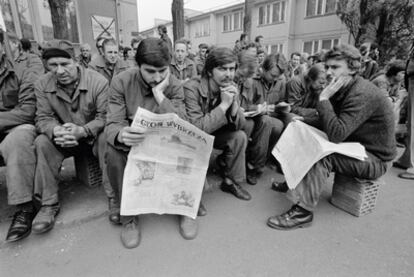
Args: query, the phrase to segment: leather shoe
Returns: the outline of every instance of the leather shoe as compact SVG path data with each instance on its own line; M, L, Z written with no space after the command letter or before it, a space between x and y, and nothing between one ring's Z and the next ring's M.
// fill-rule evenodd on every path
M34 233L39 234L44 233L52 229L54 226L56 218L60 210L60 206L58 202L57 204L51 205L45 205L41 207L38 213L34 219L32 229Z
M191 240L195 238L197 236L198 232L198 224L196 220L186 216L180 216L180 218L179 231L182 237L187 240Z
M238 198L244 200L249 200L251 199L251 195L245 190L237 183L233 182L232 184L227 184L224 182L223 182L220 187L223 192L231 193L232 194Z
M134 218L127 222L123 224L120 237L121 241L125 248L130 249L135 248L140 244L141 238L141 234L138 222L138 216L135 216Z
M32 226L32 221L35 215L35 211L31 211L19 210L14 214L12 222L10 226L6 237L6 241L8 242L12 242L20 240L26 237L30 234Z
M403 172L399 174L398 173L398 177L404 179L414 180L414 174L412 173L407 172Z
M276 216L270 217L267 222L267 226L280 230L292 230L298 228L308 227L312 224L313 218L313 213L297 205L293 205L288 211L283 214Z
M289 189L289 188L286 182L283 182L279 183L275 181L273 181L271 185L271 189L278 192L286 193Z
M197 216L205 216L207 213L207 211L205 207L201 201L200 202L198 211Z
M248 169L246 173L246 180L248 184L252 185L256 185L258 181L259 173L255 170L250 170Z
M117 198L108 198L109 216L108 215L109 220L112 224L119 225L121 224L120 219L120 204Z
M405 170L409 167L407 167L398 162L393 162L392 166L396 168L402 169Z

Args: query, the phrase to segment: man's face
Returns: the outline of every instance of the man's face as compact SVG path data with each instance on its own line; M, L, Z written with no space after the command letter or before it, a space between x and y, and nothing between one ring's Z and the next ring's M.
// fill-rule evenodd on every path
M176 61L181 62L183 62L187 56L187 49L185 44L179 43L175 45L174 53Z
M254 56L257 56L257 48L255 47L251 47L247 49L247 52Z
M207 50L206 48L201 48L200 51L200 56L204 58L205 58Z
M263 53L259 53L257 57L258 57L258 63L261 65L263 62L265 58L265 54Z
M135 42L132 46L132 54L134 58L136 54L136 53L139 43L140 42Z
M299 66L300 62L300 56L296 55L294 55L291 60L292 65L295 67Z
M403 81L405 76L405 72L403 71L401 71L397 73L393 79L394 83L399 83Z
M274 66L271 70L267 71L266 70L263 74L264 79L269 83L271 83L275 81L280 77L281 73L281 72L277 66Z
M264 38L259 38L258 43L261 45L263 45L264 41Z
M350 70L346 61L342 59L340 60L330 59L326 61L325 66L326 73L328 81L333 81L331 80L336 79L341 76L349 76L356 72Z
M83 48L81 51L81 55L86 58L90 56L90 49L86 48Z
M78 76L76 63L71 59L60 57L55 57L47 60L47 66L50 71L55 75L57 79L60 84L67 85L72 83L77 80Z
M211 73L211 77L214 82L220 87L226 87L232 84L234 78L236 66L236 62L232 62L232 63L225 64L214 68Z
M111 64L115 64L117 60L118 56L118 48L116 45L110 44L106 44L104 48L104 57L107 62Z
M317 92L321 91L325 86L327 81L326 80L326 75L325 71L321 72L320 72L316 80L315 81L311 81L311 86L314 91Z
M167 65L161 67L157 67L150 65L146 64L142 64L139 68L142 77L147 84L152 88L156 86L160 83L167 77L169 70L169 66Z

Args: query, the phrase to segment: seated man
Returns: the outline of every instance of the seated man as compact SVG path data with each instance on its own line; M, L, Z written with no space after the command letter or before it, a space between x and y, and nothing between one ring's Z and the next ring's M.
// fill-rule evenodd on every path
M188 58L188 46L186 40L177 40L174 45L174 51L173 56L170 67L171 74L175 76L178 80L186 81L197 75L196 67L194 62Z
M215 137L214 144L214 148L223 150L223 153L217 158L219 166L223 169L223 181L221 185L222 191L230 193L242 200L251 200L250 194L239 185L246 180L246 160L245 155L247 143L247 139L246 134L242 131L245 124L245 118L239 104L239 90L233 82L236 66L236 57L230 49L226 48L215 48L207 55L205 66L203 70L201 78L195 78L184 84L185 102L187 114L189 121L197 127Z
M5 34L0 29L0 92L2 101L0 101L0 156L6 166L6 180L8 195L8 205L16 205L16 211L6 237L6 241L10 242L19 240L28 236L31 231L32 221L36 212L32 201L33 195L33 184L36 160L33 144L36 134L34 125L35 103L35 98L33 90L33 84L38 77L28 70L16 70L13 66L10 59L5 55Z
M334 80L320 93L316 108L319 113L322 129L327 135L329 140L334 143L345 142L360 142L365 148L368 156L367 160L362 161L338 154L332 154L319 161L312 167L294 190L289 191L290 199L295 203L290 210L281 215L270 217L267 223L270 227L283 230L288 230L308 226L313 222L313 212L328 181L329 173L334 172L348 176L365 179L376 179L385 174L389 163L396 156L396 144L394 134L394 127L392 107L390 103L383 94L379 93L378 88L368 81L357 75L359 69L361 65L359 51L351 45L340 45L334 47L326 53L326 67L328 79ZM281 191L287 191L287 183L283 183L277 188ZM298 155L302 153L292 153Z
M123 175L130 147L138 144L145 139L145 134L139 129L130 126L137 110L140 107L159 114L168 113L175 113L185 120L184 95L180 81L169 73L169 67L171 58L167 44L163 40L154 38L143 39L138 47L136 59L139 68L132 68L115 77L111 85L108 106L108 113L106 130L108 145L107 159L109 179L113 187L119 188L119 195L122 196ZM122 227L121 236L121 241L126 248L134 248L138 246L141 238L137 216L121 216ZM180 216L180 232L185 239L193 239L197 234L197 222L189 217Z
M107 79L110 84L112 79L112 78L121 72L128 69L128 64L124 60L120 58L118 53L119 51L118 45L114 39L104 39L102 43L102 55L99 55L93 58L89 65L90 68L100 73Z
M104 156L105 139L103 133L105 122L107 102L108 84L105 78L95 71L79 66L75 61L72 44L68 41L54 41L49 42L49 48L44 50L43 57L50 71L36 82L35 87L36 101L36 127L40 134L35 141L37 160L35 176L35 195L41 202L41 208L33 222L33 232L42 233L50 230L54 227L55 218L60 208L58 196L59 170L64 159L68 156L93 154L99 158L101 168L105 177ZM104 189L112 191L105 182L103 177Z

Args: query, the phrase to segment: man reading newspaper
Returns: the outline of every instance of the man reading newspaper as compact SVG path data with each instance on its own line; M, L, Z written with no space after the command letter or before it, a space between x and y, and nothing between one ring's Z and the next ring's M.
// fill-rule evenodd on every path
M295 203L287 212L269 218L267 224L274 229L287 230L308 226L312 223L314 210L321 194L327 183L330 171L349 176L365 179L376 179L386 173L388 162L392 161L396 154L396 146L394 134L394 123L392 107L388 99L378 91L376 87L356 74L361 65L360 61L361 57L357 49L349 45L338 45L328 51L325 57L327 75L331 82L320 94L316 109L319 115L322 129L328 136L329 141L336 143L343 142L359 142L365 147L368 157L363 161L338 154L332 154L315 163L295 188L289 191L288 197ZM286 193L289 189L286 183L273 183L273 189ZM292 147L293 155L302 155L296 149Z
M108 105L107 122L106 130L108 143L107 159L109 180L112 186L119 189L119 196L121 196L124 172L130 147L138 144L144 140L146 136L142 129L130 126L139 106L156 114L174 113L185 119L184 95L181 83L169 73L170 55L167 45L161 39L149 38L144 40L139 44L135 58L139 67L130 69L118 75L112 80ZM123 225L121 233L121 241L126 248L133 248L139 245L141 237L138 222L138 216L121 216L121 221ZM181 217L180 230L184 238L193 239L197 234L197 222L189 217Z

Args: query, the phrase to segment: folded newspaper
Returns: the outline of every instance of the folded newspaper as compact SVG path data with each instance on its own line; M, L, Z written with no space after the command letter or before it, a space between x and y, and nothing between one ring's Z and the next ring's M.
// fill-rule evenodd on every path
M324 157L333 153L337 153L351 157L359 160L363 160L368 157L363 146L359 143L346 142L337 144L329 141L327 135L323 132L298 120L290 123L283 133L276 145L272 151L273 156L279 161L284 174L287 185L291 189L295 188L315 163Z
M144 141L130 150L124 173L121 208L121 215L134 215L150 213L163 214L178 214L195 218L197 214L213 144L214 137L202 131L188 122L179 118L176 114L155 114L139 107L137 111L131 126L144 129L146 135Z

